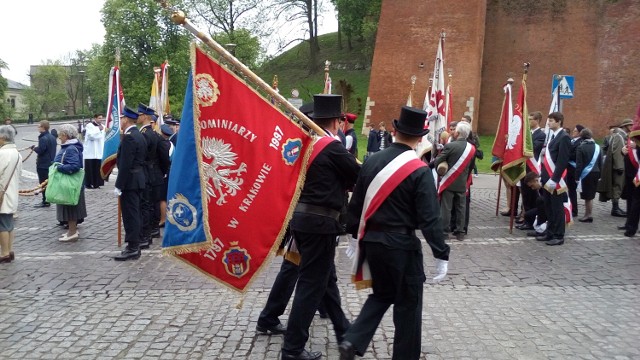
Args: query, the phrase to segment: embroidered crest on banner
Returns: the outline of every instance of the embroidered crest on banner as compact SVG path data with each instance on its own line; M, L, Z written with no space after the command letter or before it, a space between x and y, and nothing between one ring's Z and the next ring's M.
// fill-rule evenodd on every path
M208 138L202 138L202 153L204 158L211 161L202 163L203 174L207 182L206 186L207 200L210 201L212 197L217 199L216 204L220 206L226 203L228 195L235 196L240 188L244 181L241 177L242 173L247 173L247 165L243 162L236 168L235 168L238 155L231 151L231 144L227 144L222 139Z
M301 153L302 147L302 143L301 139L298 138L294 139L288 139L282 148L282 153L284 161L288 165L293 165L299 157Z
M243 249L237 246L238 242L231 242L230 245L232 246L229 250L224 253L223 261L225 264L225 269L227 273L238 278L240 278L246 274L249 270L251 257L247 252L246 249Z
M194 91L197 104L201 106L206 107L210 106L217 101L220 91L218 85L210 74L202 73L195 76L195 87Z
M170 223L178 227L182 231L190 231L196 228L197 224L196 209L183 194L176 193L172 199L167 203L167 217Z

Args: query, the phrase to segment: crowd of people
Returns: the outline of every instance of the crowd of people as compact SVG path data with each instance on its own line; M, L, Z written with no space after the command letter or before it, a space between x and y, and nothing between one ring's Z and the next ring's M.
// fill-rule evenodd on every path
M139 259L141 249L149 248L153 238L160 238L160 227L164 226L164 210L166 199L171 155L176 144L180 121L167 115L163 124L155 132L156 111L140 103L137 112L125 107L121 119L122 140L118 153L118 171L115 193L122 196L122 210L127 246L114 260ZM81 238L77 227L88 217L84 190L99 189L105 182L101 172L105 136L104 115L96 114L81 130L70 124L62 124L53 130L48 120L38 122L38 144L31 146L31 150L37 154L36 167L39 182L45 190L52 170L65 175L77 174L84 177L78 182L64 185L74 187L79 196L73 204L55 203L58 225L67 230L57 239L61 242L74 242ZM0 241L1 247L0 262L12 262L15 257L12 247L14 223L18 200L18 183L22 166L22 158L15 146L16 129L12 124L0 126L0 200ZM51 204L44 189L41 200L33 206L39 208L49 208ZM130 135L135 132L141 136Z

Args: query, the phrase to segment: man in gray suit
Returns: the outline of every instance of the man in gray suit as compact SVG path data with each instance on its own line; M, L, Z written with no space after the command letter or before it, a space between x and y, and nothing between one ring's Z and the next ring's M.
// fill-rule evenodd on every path
M470 166L475 155L475 146L466 141L472 129L468 122L459 122L453 134L454 140L445 145L442 151L435 160L434 165L439 168L446 163L446 172L441 178L438 192L441 199L441 214L444 230L448 232L452 209L456 212L456 219L455 228L449 229L456 237L457 240L464 241L464 230L466 207L466 199L467 183L469 176Z

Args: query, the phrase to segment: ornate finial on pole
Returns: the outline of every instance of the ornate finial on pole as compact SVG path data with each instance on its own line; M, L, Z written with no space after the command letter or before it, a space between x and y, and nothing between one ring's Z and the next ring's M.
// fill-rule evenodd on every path
M515 74L513 72L509 72L506 74L508 78L507 81L508 84L513 84L514 82L514 78Z
M441 30L441 34L440 34L443 39L447 38L446 37L446 33L444 28L442 29Z
M411 81L412 89L412 91L415 86L415 82L416 84L417 77L416 75L412 75L411 77Z
M119 67L121 58L120 47L116 47L115 52L115 66L118 67Z
M526 62L523 64L524 68L524 73L527 74L530 66L531 64L528 62Z
M449 82L451 82L453 71L453 69L452 68L448 68L447 70Z

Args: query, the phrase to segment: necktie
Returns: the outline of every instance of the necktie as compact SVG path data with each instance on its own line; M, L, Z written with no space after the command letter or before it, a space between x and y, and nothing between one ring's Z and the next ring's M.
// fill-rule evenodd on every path
M551 138L551 140L552 142L555 138L555 134L553 134Z

